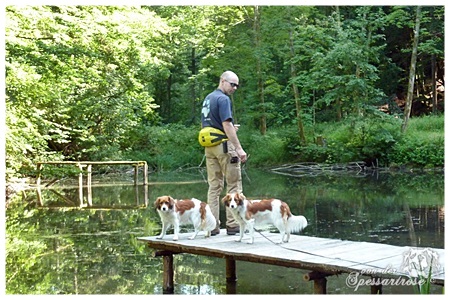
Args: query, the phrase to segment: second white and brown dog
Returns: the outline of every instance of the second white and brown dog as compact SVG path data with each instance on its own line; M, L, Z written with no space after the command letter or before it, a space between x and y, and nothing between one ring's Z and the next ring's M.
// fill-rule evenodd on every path
M174 226L174 233L173 240L179 240L180 225L192 224L194 228L194 234L188 238L190 239L194 239L200 231L206 231L205 237L209 237L211 234L211 230L215 229L217 223L215 217L214 217L208 204L195 198L180 200L175 199L170 196L161 196L156 199L154 204L162 222L162 232L157 238L162 240L170 226Z
M240 227L240 237L235 241L239 242L242 240L246 227L249 231L250 239L248 243L252 244L254 241L254 227L267 224L273 225L279 230L281 237L279 243L288 243L291 233L300 232L307 226L307 219L303 216L296 216L292 214L288 205L288 204L278 199L248 200L246 198L242 193L236 193L234 194L227 194L222 200L225 206L229 208Z

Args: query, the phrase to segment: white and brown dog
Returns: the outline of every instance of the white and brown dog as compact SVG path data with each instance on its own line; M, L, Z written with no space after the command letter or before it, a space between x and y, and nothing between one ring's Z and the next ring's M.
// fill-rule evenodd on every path
M174 235L173 240L179 240L180 225L191 224L193 225L195 231L193 235L188 238L190 239L194 239L200 231L206 231L205 237L209 237L211 232L217 225L215 217L214 217L208 204L195 198L182 200L177 200L169 196L161 196L156 199L154 204L162 222L162 233L156 238L162 239L171 225L174 227Z
M250 240L248 243L252 244L254 240L254 227L257 226L270 224L275 226L279 231L281 235L280 243L288 243L291 233L300 232L307 226L307 219L303 216L294 216L291 212L288 204L278 199L251 200L247 200L245 196L241 193L236 193L234 194L227 194L222 200L225 206L229 208L235 219L240 224L240 237L235 241L239 242L242 240L244 232L246 228L249 230Z

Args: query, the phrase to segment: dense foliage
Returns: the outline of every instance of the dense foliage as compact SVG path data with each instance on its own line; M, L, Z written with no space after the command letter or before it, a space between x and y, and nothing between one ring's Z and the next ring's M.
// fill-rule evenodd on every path
M434 137L424 138L399 133L411 60L413 31L416 14L415 7L361 6L336 7L326 6L85 6L6 6L6 155L7 177L31 175L38 160L147 160L154 169L174 168L201 163L202 149L197 145L196 138L202 99L217 86L219 74L230 68L240 76L242 86L233 98L236 120L243 125L239 134L256 164L285 162L292 159L337 162L352 160L378 161L383 165L443 166L443 126L432 127ZM442 100L444 65L444 6L429 6L421 8L420 35L412 116L439 112L437 103ZM327 145L317 145L318 134L326 137ZM379 111L382 106L388 107L387 113ZM443 125L443 117L437 117L437 122Z

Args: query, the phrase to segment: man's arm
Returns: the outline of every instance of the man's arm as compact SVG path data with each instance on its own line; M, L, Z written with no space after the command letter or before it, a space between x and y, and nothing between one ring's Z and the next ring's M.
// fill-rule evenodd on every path
M222 122L223 127L226 135L227 135L229 142L231 142L235 147L240 160L244 164L247 159L247 155L245 151L243 149L238 138L236 133L236 129L231 121L227 120L227 121Z

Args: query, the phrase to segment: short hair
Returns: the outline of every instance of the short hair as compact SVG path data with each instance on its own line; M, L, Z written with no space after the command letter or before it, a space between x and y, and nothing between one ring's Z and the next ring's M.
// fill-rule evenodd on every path
M221 76L219 77L226 80L230 80L233 77L237 77L235 78L239 77L233 72L228 70L228 71L223 72Z

